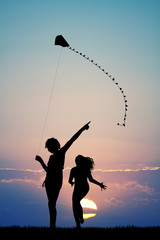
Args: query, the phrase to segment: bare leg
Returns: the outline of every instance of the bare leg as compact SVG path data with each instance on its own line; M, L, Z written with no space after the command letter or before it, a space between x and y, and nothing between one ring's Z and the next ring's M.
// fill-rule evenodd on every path
M49 200L48 203L50 218L50 228L54 229L56 226L55 227L56 221L57 212L56 209L56 202L52 201L54 200Z
M48 205L50 217L50 228L54 229L55 227L56 229L56 219L57 215L56 206L56 202L59 194L60 188L50 188L50 186L44 186L46 187L46 191L48 199Z
M80 204L80 202L77 198L76 200L76 197L73 197L73 212L76 224L76 227L79 228L80 228L80 216L81 208L82 208Z
M83 214L83 209L80 203L79 217L81 225L82 224L84 223Z
M80 203L81 200L85 197L89 190L89 189L88 185L85 190L84 188L83 191L80 189L74 190L72 200L73 212L77 228L80 228L80 224L84 222L83 215L83 209Z

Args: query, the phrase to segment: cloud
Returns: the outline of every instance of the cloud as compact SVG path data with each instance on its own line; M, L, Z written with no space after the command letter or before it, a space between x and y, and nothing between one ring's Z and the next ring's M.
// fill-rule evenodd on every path
M160 167L147 167L146 165L146 167L135 169L127 169L129 168L125 169L94 169L93 172L132 172L147 171L155 171L160 169ZM0 170L5 171L16 171L23 172L21 171L25 172L40 173L44 172L44 170L30 169L25 169L9 168L0 168ZM71 170L71 167L68 167L64 168L64 171L69 170Z
M44 170L28 169L7 168L0 168L0 183L11 183L16 182L31 183L37 185L39 188L43 182L45 177L45 173ZM118 169L112 169L106 170L100 169L96 169L92 172L96 173L94 174L99 173L124 173L122 172L127 173L132 172L130 173L139 172L152 171L156 171L160 169L160 167L145 167L141 169L124 169L126 170ZM134 189L135 188L140 190L144 192L150 192L152 191L149 187L140 185L135 181L130 181L132 182L128 182L122 185L117 185L119 189L130 188ZM66 175L65 172L66 172L72 168L69 167L67 167L64 169L64 175ZM68 183L68 179L67 178L67 183ZM65 181L66 179L64 179L64 183ZM116 182L115 185L117 184ZM110 186L111 188L111 183Z
M149 185L144 185L140 184L136 181L129 181L123 184L124 185L119 185L119 189L128 190L132 190L132 191L134 190L148 194L152 194L154 190L152 190L154 189L148 186Z
M126 181L121 183L115 182L108 182L108 192L106 192L104 202L107 208L113 207L115 208L116 207L120 209L123 208L133 208L137 206L137 202L142 205L148 200L147 204L148 203L150 198L150 204L152 198L155 198L155 190L149 186L145 184L141 184L139 183L135 180L136 181ZM159 197L159 202L160 200L160 195Z
M147 197L137 197L133 198L134 201L140 204L147 205L145 204L155 203L159 203L160 201L160 199L159 198Z
M43 170L36 170L28 169L24 169L10 168L0 168L0 170L5 171L11 171L24 172L34 172L32 173L36 172L34 173L40 173L45 171Z
M40 187L41 186L43 181L44 181L45 176L44 171L40 170L23 169L7 168L0 168L0 184L21 183L33 184L36 185L38 187Z
M117 199L113 197L114 198L108 199L103 200L106 201L104 202L108 204L106 205L118 206L116 205L120 206L125 204L125 202L121 200Z
M143 167L145 168L131 169L107 169L109 170L105 169L107 170L99 169L98 169L93 170L96 172L100 171L98 172L133 172L148 171L155 171L160 169L160 167Z
M1 178L0 183L7 183L18 182L22 182L33 183L38 182L31 179L13 179L5 180L7 179L2 179Z
M24 178L26 179L20 179L16 178L18 179L8 179L10 180L2 179L1 178L0 183L23 183L34 184L38 187L41 187L42 186L41 182L40 182L36 180L30 179Z

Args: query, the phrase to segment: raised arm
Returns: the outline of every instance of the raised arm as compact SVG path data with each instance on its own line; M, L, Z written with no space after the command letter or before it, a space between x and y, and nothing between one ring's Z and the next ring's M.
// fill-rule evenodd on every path
M37 155L35 158L35 160L39 162L44 170L47 172L48 168L47 165L46 165L41 157Z
M90 172L88 176L89 181L101 187L101 190L105 190L107 186L104 185L103 182L101 183L97 181L92 177L91 172Z
M89 122L83 126L79 131L75 133L72 137L63 147L64 150L67 151L73 143L81 134L84 130L88 130L89 128L89 126L90 122Z

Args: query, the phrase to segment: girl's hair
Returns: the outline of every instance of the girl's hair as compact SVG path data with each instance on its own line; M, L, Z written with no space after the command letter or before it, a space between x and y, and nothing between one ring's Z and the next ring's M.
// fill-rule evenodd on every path
M93 170L95 164L92 158L88 157L85 157L81 155L78 155L75 160L75 162L77 166L87 170L91 170L89 171Z
M58 140L54 138L51 138L47 140L45 144L45 148L53 147L55 149L60 149L60 144Z

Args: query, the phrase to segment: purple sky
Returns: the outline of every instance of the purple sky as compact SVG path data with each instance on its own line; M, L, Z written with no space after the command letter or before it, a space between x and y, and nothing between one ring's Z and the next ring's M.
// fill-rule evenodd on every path
M115 171L112 170L104 172L94 170L93 175L97 180L102 181L107 185L107 190L101 192L100 188L90 183L90 191L86 197L86 198L95 202L97 206L97 210L84 209L84 213L96 213L95 217L85 220L84 226L97 226L101 227L134 225L139 226L147 226L160 225L160 210L159 206L160 202L160 182L159 180L160 168L150 168L147 170L139 170L141 169L122 171L123 170ZM33 226L49 226L49 219L46 194L45 193L45 189L41 187L44 177L44 172L24 170L4 170L0 170L0 191L1 195L0 202L0 216L1 214L0 223L1 226L19 225L22 226L26 225ZM57 218L57 226L64 227L73 227L75 224L72 211L71 200L73 188L71 188L68 182L69 170L64 170L64 183L57 204L58 217Z

